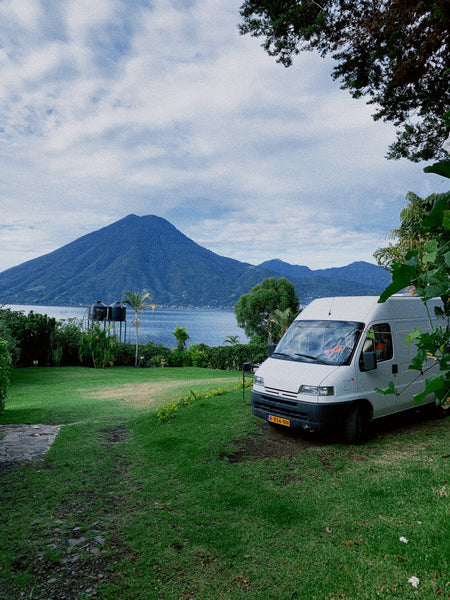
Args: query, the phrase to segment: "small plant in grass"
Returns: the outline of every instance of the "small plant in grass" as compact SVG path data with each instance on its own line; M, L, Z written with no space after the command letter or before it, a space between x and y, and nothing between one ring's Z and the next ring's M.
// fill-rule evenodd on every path
M156 412L159 422L167 422L173 417L174 417L180 406L191 406L196 402L203 399L220 396L228 392L235 391L242 389L243 385L241 381L239 383L231 387L219 388L202 392L196 392L192 389L190 389L188 394L178 399L178 400L167 403L160 407ZM245 387L248 387L252 385L251 381L245 382Z
M174 416L178 410L180 404L179 400L171 402L165 404L157 410L157 415L160 422L166 422L170 420Z

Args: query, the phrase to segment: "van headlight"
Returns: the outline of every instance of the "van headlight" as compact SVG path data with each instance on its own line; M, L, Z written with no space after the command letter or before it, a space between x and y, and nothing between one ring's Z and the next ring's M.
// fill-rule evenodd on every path
M334 392L334 387L330 386L320 386L302 385L299 390L299 394L303 394L319 396L330 396L334 395L335 391Z
M254 376L253 385L256 386L264 387L264 381L263 377L256 375Z

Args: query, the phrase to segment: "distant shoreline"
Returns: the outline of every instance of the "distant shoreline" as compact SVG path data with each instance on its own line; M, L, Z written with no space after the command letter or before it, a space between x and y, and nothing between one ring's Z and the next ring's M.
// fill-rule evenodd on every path
M181 310L191 310L230 311L234 311L234 306L230 305L216 306L205 306L183 305L156 304L156 310L160 309ZM63 307L66 308L89 309L89 307L93 302L89 304L55 304L49 303L41 304L22 302L9 302L7 301L0 305L0 308L5 308L21 306L30 307L28 306L44 307L59 308ZM105 303L107 307L110 304Z
M167 347L175 347L176 341L173 332L177 326L186 327L189 337L189 344L202 343L211 346L218 346L223 345L225 339L234 336L239 338L240 343L248 343L248 339L243 329L238 327L235 315L232 309L228 308L223 309L198 307L188 308L161 307L154 310L148 309L143 313L139 313L139 343L144 343L150 338L153 342L162 344ZM36 313L43 314L60 322L78 321L85 325L89 324L89 305L74 306L18 304L12 304L2 308L9 308L14 311L21 311L27 314L32 311ZM126 321L122 322L125 331L125 340L135 343L134 311L127 307ZM121 322L107 321L99 322L106 326L118 326Z

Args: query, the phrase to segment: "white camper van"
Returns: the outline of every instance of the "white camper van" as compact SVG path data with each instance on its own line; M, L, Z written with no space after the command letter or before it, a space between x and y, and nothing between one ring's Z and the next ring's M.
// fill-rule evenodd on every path
M421 298L409 296L393 296L384 303L378 303L378 297L328 297L315 300L303 310L277 345L274 352L256 371L252 392L252 410L254 414L274 424L313 431L342 431L345 441L356 444L361 440L366 426L373 419L403 411L414 407L414 395L422 391L425 379L438 369L436 361L430 361L426 375L408 368L416 352L414 343L409 348L405 337L417 327L423 332L431 329L430 316L435 323L434 307L442 304L439 300L428 301L429 314ZM392 380L397 394L382 395L376 392L376 387L385 390ZM430 395L421 404L436 403L435 397Z

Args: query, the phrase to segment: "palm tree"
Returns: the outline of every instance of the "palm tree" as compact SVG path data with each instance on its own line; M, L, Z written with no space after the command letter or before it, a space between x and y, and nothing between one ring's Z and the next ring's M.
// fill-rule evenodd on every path
M151 296L150 292L142 293L139 291L133 293L128 291L126 291L123 296L122 303L129 305L135 313L136 342L135 359L135 367L139 366L138 365L138 353L139 349L138 332L139 327L138 312L144 312L146 307L147 308L151 307L153 311L157 306L151 302Z
M175 331L171 332L175 337L177 341L177 349L182 352L185 348L185 347L187 340L191 338L190 337L187 332L187 330L185 326L181 327L178 325L176 325Z
M269 342L273 341L272 337L274 332L272 331L271 324L275 324L277 330L274 334L278 341L282 337L289 327L294 319L294 315L291 309L289 307L284 310L278 309L274 310L269 319Z
M227 336L223 343L225 344L229 344L233 346L239 344L239 336L237 335L230 335L228 336Z

